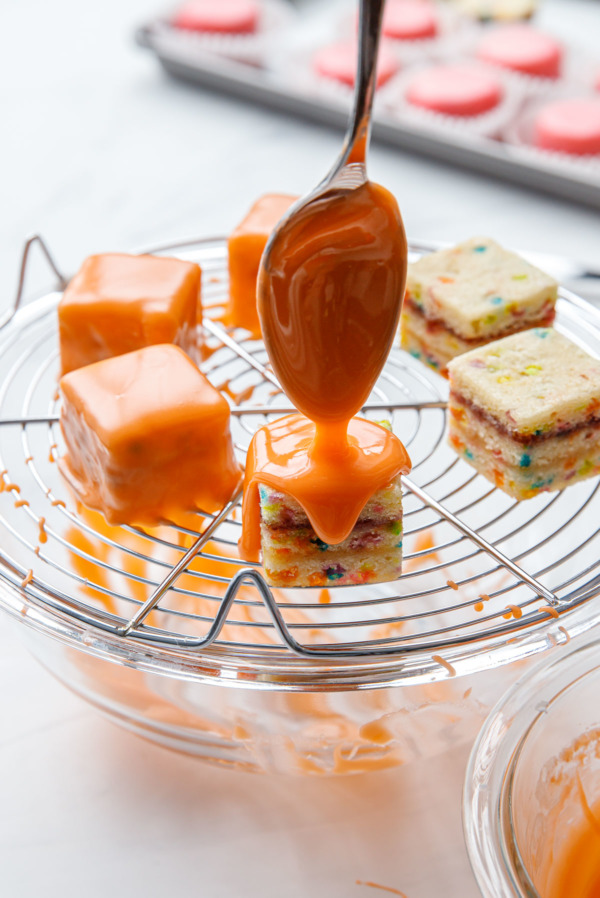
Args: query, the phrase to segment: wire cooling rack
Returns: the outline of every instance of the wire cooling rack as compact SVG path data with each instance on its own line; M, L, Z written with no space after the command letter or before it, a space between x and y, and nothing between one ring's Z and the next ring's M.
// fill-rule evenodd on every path
M404 478L404 573L399 580L386 584L318 589L269 589L258 566L242 562L236 553L241 524L239 494L216 515L190 514L180 524L147 529L108 526L102 517L77 505L60 476L56 461L63 449L59 425L58 360L56 308L66 281L40 237L33 237L25 246L14 307L0 321L0 574L5 586L21 592L30 604L124 641L191 653L262 661L305 659L333 664L426 655L453 675L452 657L473 647L497 653L531 633L545 632L547 642L566 641L577 628L562 625L600 592L600 500L597 477L520 504L494 488L445 444L447 384L440 376L395 347L362 414L375 420L388 419L407 447L414 463L410 477ZM214 238L152 249L198 262L203 269L203 372L231 400L233 440L241 463L256 428L291 409L270 368L263 343L240 330L225 329L220 319L228 294L226 240ZM557 327L593 354L600 354L600 313L574 295L562 290L557 307ZM57 289L22 305L29 253L38 242L57 280ZM412 245L413 258L436 247Z

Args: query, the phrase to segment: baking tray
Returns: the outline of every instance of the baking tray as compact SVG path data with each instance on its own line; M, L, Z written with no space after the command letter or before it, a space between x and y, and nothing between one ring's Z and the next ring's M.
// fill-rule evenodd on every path
M585 205L600 209L600 163L590 158L573 160L471 134L409 121L400 121L380 108L375 108L373 122L373 138L383 143L512 182ZM261 67L208 51L161 20L155 20L137 29L136 43L153 52L165 70L176 78L307 119L341 129L346 128L350 105L345 92L321 92L317 96L307 79L286 79L277 68Z

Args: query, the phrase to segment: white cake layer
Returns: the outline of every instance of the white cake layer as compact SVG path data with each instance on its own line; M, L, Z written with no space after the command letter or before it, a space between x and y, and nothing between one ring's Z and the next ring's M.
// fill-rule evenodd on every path
M449 442L460 455L499 488L517 499L531 498L541 492L559 490L575 482L600 473L600 425L579 428L564 434L536 440L532 446L525 446L498 432L493 425L482 420L467 409L462 409L462 414L458 416L451 413L457 409L451 404L449 431Z
M535 328L488 344L456 358L448 366L451 391L474 406L511 435L518 434L524 437L538 436L549 432L564 432L579 424L594 420L600 416L600 362L552 328Z
M517 255L504 249L489 238L476 237L449 249L427 255L409 266L406 293L428 318L441 320L454 332L465 339L488 338L495 337L508 329L512 330L522 322L544 316L552 312L557 296L558 285L553 279Z
M466 341L439 324L432 328L426 318L422 315L417 314L404 303L401 321L401 347L412 355L446 376L449 361L459 355L481 344Z

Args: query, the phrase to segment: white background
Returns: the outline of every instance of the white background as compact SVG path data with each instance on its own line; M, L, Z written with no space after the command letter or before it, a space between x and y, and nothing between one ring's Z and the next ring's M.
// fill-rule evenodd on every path
M474 898L478 893L468 867L460 829L460 795L466 748L434 761L376 775L333 781L256 777L214 769L146 743L117 729L51 679L23 650L15 627L3 617L0 621L0 893L3 898L85 895L205 896L209 898L379 895L354 881L370 880L403 890L409 898ZM150 56L132 45L132 29L158 9L145 0L107 0L94 4L80 0L2 0L0 7L0 306L8 303L14 289L21 243L31 232L42 232L65 271L73 271L87 253L117 249L127 250L185 237L226 233L258 195L265 191L305 192L324 174L340 147L340 134L176 83L164 77ZM489 234L514 247L563 254L600 266L600 213L374 145L370 175L396 192L410 238L453 241L476 233ZM540 22L593 48L600 34L600 5L592 0L546 0Z

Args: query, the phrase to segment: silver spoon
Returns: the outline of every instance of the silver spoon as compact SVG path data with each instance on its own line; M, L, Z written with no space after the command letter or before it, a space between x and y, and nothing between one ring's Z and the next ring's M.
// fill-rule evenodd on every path
M358 61L353 110L341 154L325 179L309 195L294 205L271 234L261 261L257 297L264 340L274 373L294 406L322 427L330 424L340 435L347 422L364 404L384 364L396 331L405 284L407 257L406 237L397 204L389 192L367 180L366 161L376 80L376 66L384 0L360 0Z

